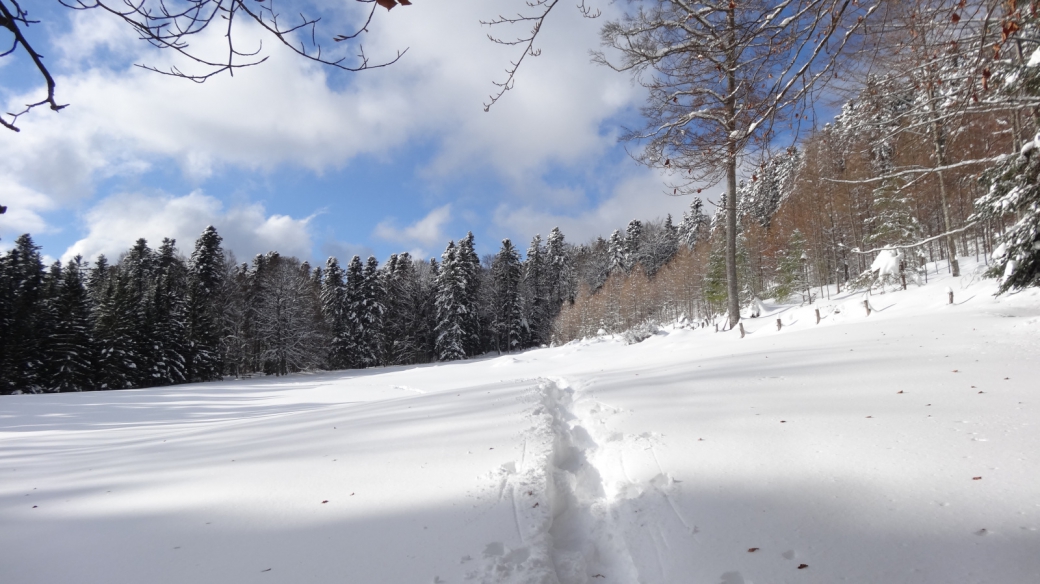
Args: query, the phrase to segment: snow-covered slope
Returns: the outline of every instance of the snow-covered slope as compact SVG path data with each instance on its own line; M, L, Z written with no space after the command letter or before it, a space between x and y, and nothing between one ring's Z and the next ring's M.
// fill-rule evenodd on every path
M833 297L812 307L772 307L772 313L745 321L746 332L676 329L631 346L610 338L460 363L231 381L145 390L0 398L0 583L419 583L423 582L586 583L879 583L1040 582L1040 298L1037 289L995 299L993 282L942 276L921 288L870 296L873 313L866 317L862 295ZM955 305L947 304L946 286L955 291Z

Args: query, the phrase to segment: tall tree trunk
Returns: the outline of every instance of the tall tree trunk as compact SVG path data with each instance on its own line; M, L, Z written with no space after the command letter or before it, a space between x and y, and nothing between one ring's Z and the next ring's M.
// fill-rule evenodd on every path
M730 329L735 328L740 319L739 292L736 259L737 213L736 198L737 194L736 173L737 160L736 109L736 34L735 5L731 4L728 14L729 34L729 46L727 50L727 84L728 94L725 101L728 131L726 170L727 174L726 211L726 254L727 304Z

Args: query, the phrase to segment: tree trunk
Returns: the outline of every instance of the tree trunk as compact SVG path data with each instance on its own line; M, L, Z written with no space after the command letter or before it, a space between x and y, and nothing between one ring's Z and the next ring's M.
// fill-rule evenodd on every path
M736 197L737 191L736 177L737 155L736 116L736 91L737 87L735 74L736 60L736 33L735 8L731 7L728 16L730 46L727 50L727 82L728 94L725 101L726 106L728 138L727 144L726 241L726 251L727 305L730 329L735 328L740 319L739 304L739 291L736 261L737 213Z

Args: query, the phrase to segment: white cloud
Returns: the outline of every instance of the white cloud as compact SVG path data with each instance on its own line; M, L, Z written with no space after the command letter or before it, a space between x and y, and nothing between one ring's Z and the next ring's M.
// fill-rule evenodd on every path
M451 204L432 209L426 216L403 228L396 227L392 219L385 220L376 225L373 235L378 238L390 242L408 245L421 244L428 247L446 244L447 238L444 228L451 217Z
M324 69L275 46L264 65L213 78L200 85L131 67L114 70L104 54L128 52L135 60L162 68L175 64L173 52L155 52L142 42L130 42L126 27L97 11L73 12L71 32L56 40L68 70L58 77L59 99L71 105L60 113L38 110L20 120L24 132L0 143L0 171L17 174L26 185L64 200L88 196L95 178L137 172L173 161L189 176L204 178L228 164L251 169L269 169L287 163L318 171L345 164L361 153L396 157L416 139L434 138L441 145L428 171L437 177L485 166L516 179L551 164L580 164L610 147L614 136L599 131L603 120L630 102L636 92L624 76L589 63L587 50L596 46L599 21L586 21L573 9L555 12L538 39L545 56L526 59L514 89L486 115L481 106L517 49L490 44L478 20L495 14L467 0L443 0L437 4L423 3L380 16L366 35L366 50L376 58L409 47L403 59L388 68L349 74ZM221 53L222 32L216 28L192 40L195 48ZM330 74L338 87L346 80L346 88L330 89Z
M646 169L619 180L610 197L596 204L588 206L576 213L560 213L546 208L523 204L501 203L495 210L493 221L503 232L529 238L538 232L545 237L553 227L559 227L569 242L580 243L597 236L607 237L613 229L624 229L631 219L648 220L661 218L670 213L675 224L681 220L682 213L688 209L692 200L690 196L673 197L666 194L663 185L664 179L659 173ZM698 196L707 201L707 192Z
M248 261L253 255L274 250L284 255L294 255L305 259L310 257L312 242L309 223L313 217L298 219L283 215L268 215L260 203L225 207L221 201L197 191L184 196L156 196L131 193L110 196L85 213L88 235L74 243L62 256L63 261L79 255L91 260L103 253L113 260L126 250L139 238L145 238L154 248L166 237L175 238L182 253L190 255L196 239L209 224L215 226L222 237L225 249L233 250L241 261Z
M6 213L0 216L0 236L5 244L9 244L18 236L24 233L41 233L54 230L40 214L57 208L57 204L48 196L25 187L0 175L0 203L8 207ZM2 246L6 249L7 245Z

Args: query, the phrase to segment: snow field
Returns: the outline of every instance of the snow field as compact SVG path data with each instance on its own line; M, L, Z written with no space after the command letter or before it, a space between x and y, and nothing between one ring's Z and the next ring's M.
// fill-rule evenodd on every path
M251 582L740 583L791 582L1024 583L1040 581L1040 433L1036 391L1040 363L1040 290L993 299L993 281L939 276L926 287L869 296L874 312L866 317L861 294L834 296L807 307L768 304L762 318L745 319L745 339L736 331L671 328L634 346L611 338L587 339L561 347L434 366L349 371L115 392L3 397L0 408L0 581L5 583L82 582ZM955 291L955 305L947 305L946 286Z

